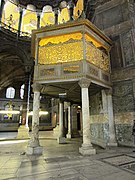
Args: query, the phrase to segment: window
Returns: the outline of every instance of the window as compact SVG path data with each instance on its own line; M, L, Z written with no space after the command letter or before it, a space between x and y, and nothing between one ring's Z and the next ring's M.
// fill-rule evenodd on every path
M9 87L8 89L7 87L6 94L6 98L14 98L15 96L15 89L13 87Z
M22 100L24 97L24 90L25 86L24 83L21 87L20 92L20 96Z

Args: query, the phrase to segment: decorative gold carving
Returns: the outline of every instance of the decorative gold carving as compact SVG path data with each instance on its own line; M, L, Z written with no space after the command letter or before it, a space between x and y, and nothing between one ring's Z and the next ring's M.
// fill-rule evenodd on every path
M50 68L52 69L44 69L40 71L40 76L51 76L55 75L55 73L54 68Z
M86 60L93 64L99 68L105 71L109 72L109 58L106 54L99 50L94 46L91 44L91 46L88 42L87 44L86 49Z
M98 42L93 38L89 35L87 34L85 34L85 38L86 42L92 43L93 45L97 47L101 47L102 46L101 43Z
M72 65L74 66L70 66L64 67L63 71L64 73L65 74L74 73L78 73L80 68L79 67L78 65Z
M41 64L53 64L69 62L78 61L83 59L83 43L81 42L74 42L72 43L68 43L57 45L49 46L39 47L38 63Z
M70 33L72 34L68 34L56 36L42 38L39 42L39 46L41 46L41 47L46 45L49 44L57 44L67 42L72 39L75 40L81 40L82 38L82 34L80 33Z

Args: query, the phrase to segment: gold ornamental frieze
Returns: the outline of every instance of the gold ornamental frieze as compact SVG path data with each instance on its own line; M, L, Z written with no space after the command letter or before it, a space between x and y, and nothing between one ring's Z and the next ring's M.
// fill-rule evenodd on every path
M97 67L107 72L109 72L109 57L103 52L95 47L93 44L87 43L86 46L86 60L88 61Z
M38 62L40 64L54 64L70 62L79 61L83 59L83 43L81 42L74 42L72 43L61 44L59 45L49 46L39 47Z

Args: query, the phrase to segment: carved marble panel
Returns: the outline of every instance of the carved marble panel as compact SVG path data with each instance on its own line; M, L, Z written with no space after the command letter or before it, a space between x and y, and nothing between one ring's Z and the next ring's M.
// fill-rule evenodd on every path
M127 81L123 82L115 83L113 86L113 103L114 111L115 113L120 112L134 111L134 103L133 92L132 83L130 81L126 82Z
M124 60L124 65L127 66L133 65L135 63L134 60L133 46L132 42L132 38L131 31L127 32L126 32L121 35L121 41L123 54Z

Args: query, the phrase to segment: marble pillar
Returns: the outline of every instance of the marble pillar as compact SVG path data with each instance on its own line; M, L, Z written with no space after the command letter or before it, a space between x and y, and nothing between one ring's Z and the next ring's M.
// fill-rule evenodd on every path
M81 90L82 106L82 113L83 129L83 143L81 148L79 148L79 152L83 155L87 155L96 154L96 150L93 147L91 143L90 125L90 120L89 103L89 96L88 89L90 85L90 80L85 78L82 78L79 82L80 88L81 86Z
M68 139L71 139L71 132L72 134L71 130L72 132L71 121L71 104L69 102L68 109L68 132L66 136Z
M59 135L57 139L58 143L61 144L65 143L64 130L64 120L63 116L64 108L64 104L61 100L59 103Z
M112 95L112 90L110 89L108 90L106 90L107 99L108 111L109 126L109 140L108 145L111 146L117 146L116 136L115 129L114 117L113 110Z
M40 100L40 92L42 87L43 86L37 83L34 83L32 87L33 87L34 96L33 105L33 111L32 126L32 133L31 138L28 144L27 148L27 152L25 152L29 155L40 154L42 154L42 148L39 143L39 116Z

